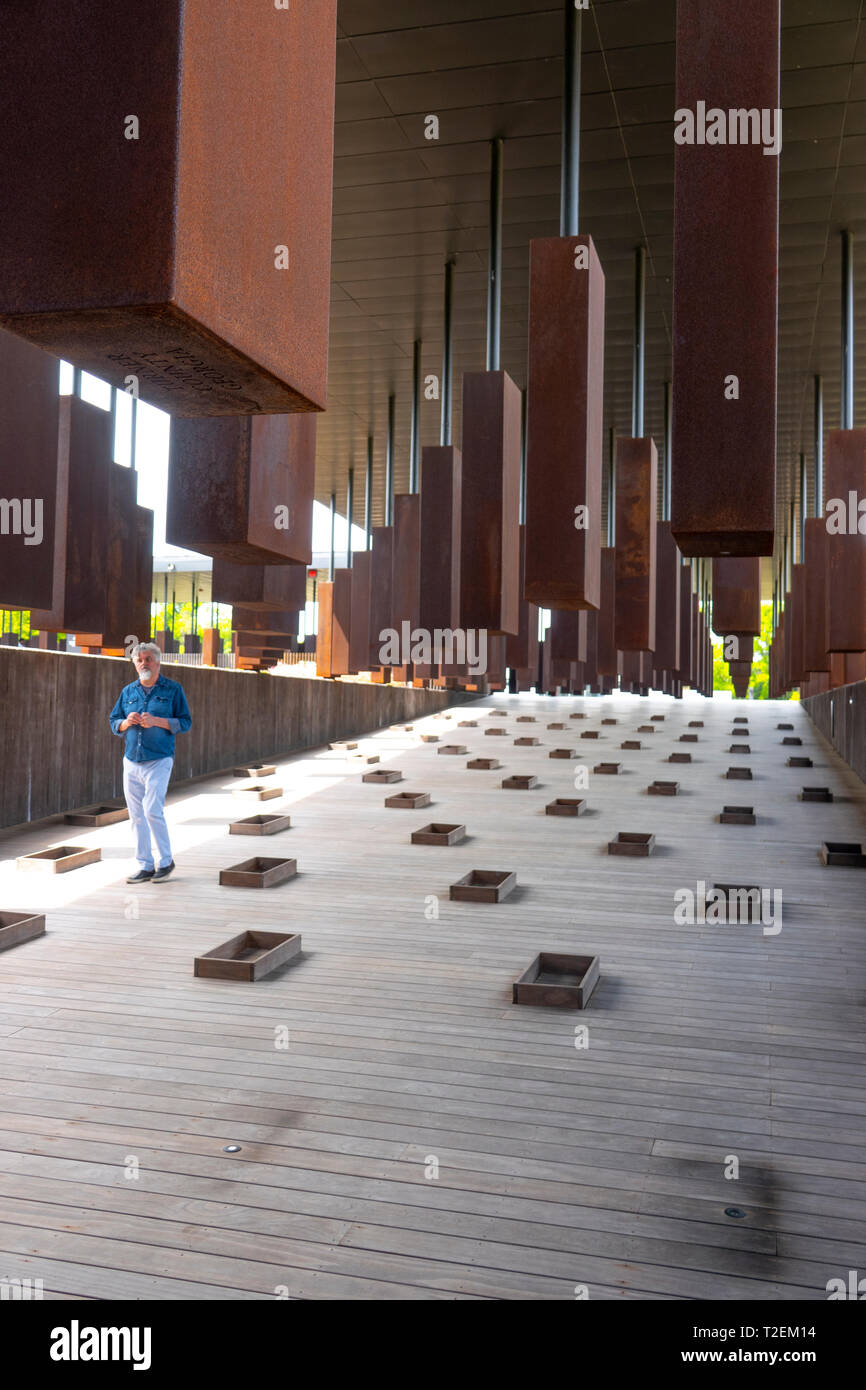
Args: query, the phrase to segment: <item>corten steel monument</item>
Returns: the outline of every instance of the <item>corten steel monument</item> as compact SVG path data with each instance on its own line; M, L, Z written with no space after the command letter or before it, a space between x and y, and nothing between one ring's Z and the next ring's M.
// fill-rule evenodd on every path
M684 114L675 134L673 330L673 442L672 531L684 555L771 555L775 522L775 486L779 185L779 154L767 152L761 136L780 127L780 0L728 0L723 4L707 4L705 0L678 0L676 12L676 109Z
M141 398L176 415L231 415L321 410L325 407L329 292L334 103L336 0L291 4L214 4L212 0L76 0L4 0L0 54L0 165L4 173L4 214L0 236L0 324L120 388L135 376Z

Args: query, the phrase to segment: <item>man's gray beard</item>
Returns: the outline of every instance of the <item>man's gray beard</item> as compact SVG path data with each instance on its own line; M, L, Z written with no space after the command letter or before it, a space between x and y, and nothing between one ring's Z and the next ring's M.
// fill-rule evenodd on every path
M156 673L152 671L148 670L143 670L139 676L140 680L149 682L155 675Z

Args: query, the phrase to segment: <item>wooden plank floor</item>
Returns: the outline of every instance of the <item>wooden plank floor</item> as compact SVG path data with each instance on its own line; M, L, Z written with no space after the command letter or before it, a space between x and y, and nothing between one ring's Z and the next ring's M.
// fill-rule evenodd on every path
M583 1284L591 1298L825 1300L827 1280L866 1268L866 1110L863 1015L866 914L863 871L822 867L816 854L823 839L866 840L866 789L827 746L795 703L498 697L362 741L405 775L398 786L362 785L360 767L327 750L278 764L282 799L245 807L220 777L171 794L169 810L178 871L167 884L128 887L130 826L84 831L57 823L0 839L0 907L46 909L47 936L0 955L0 1276L42 1278L46 1297L173 1299L572 1299ZM513 1007L510 984L540 949L599 953L602 979L586 1013ZM303 956L256 985L193 978L192 959L245 927L302 931ZM783 892L782 931L767 936L759 925L678 925L674 891L717 880L759 884ZM299 877L269 892L219 887L218 870L257 853L297 857ZM102 862L53 879L16 872L14 856L57 843L101 844ZM473 868L517 870L519 890L500 906L450 903L448 885ZM262 840L227 835L229 819L286 809L292 829ZM410 832L432 820L466 822L469 840L450 849L409 844ZM658 847L645 861L608 857L605 845L620 830L654 832ZM591 810L578 820L544 816L547 800L585 794ZM430 790L433 805L415 813L383 807L391 791ZM728 754L734 714L749 715L751 755ZM755 805L756 828L718 824L726 803ZM441 757L420 731L468 745L467 757ZM503 791L500 779L516 771L538 775L535 791ZM830 785L832 806L798 801L802 785ZM678 779L681 796L647 797L653 779ZM507 737L486 736L490 708L506 711ZM468 756L498 756L502 771L467 771ZM793 721L802 749L782 747L778 721ZM691 717L705 720L697 745L677 742ZM755 769L751 784L722 777L731 763ZM591 774L599 760L623 761L620 777ZM553 746L576 747L579 763L548 759ZM788 753L812 755L812 770L786 768ZM634 733L653 713L666 715L651 737ZM573 790L577 766L590 767L588 790ZM670 766L667 754L690 749L692 765ZM537 734L540 748L514 747L515 736ZM575 1026L588 1026L588 1048L575 1048ZM641 751L621 751L621 740L641 737Z

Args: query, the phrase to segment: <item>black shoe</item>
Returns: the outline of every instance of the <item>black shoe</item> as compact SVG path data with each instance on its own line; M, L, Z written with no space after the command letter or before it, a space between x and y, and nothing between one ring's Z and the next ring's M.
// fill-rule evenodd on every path
M153 880L155 874L154 870L141 870L134 875L127 877L126 882L132 884Z
M154 882L162 881L168 877L176 867L173 859L168 866L158 868L152 876Z

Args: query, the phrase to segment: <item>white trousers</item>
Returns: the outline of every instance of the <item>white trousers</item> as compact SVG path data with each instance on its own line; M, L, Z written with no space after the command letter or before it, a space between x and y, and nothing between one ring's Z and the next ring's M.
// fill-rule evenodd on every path
M125 798L136 837L136 857L140 869L149 871L155 869L151 845L151 834L156 845L159 869L168 866L173 860L167 825L164 816L164 800L173 765L173 755L143 762L136 762L123 757L123 782Z

